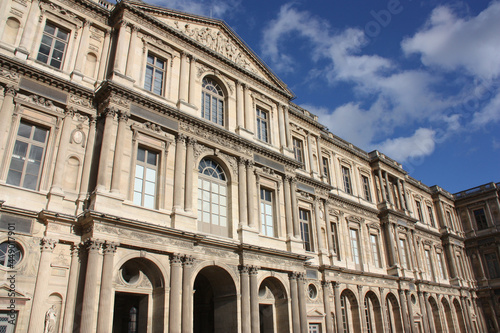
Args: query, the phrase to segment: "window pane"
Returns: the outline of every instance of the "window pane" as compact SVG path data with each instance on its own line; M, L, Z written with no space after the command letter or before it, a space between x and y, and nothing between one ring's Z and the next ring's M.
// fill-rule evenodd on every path
M145 191L144 189L145 194L152 196L155 194L155 183L150 182L146 182L145 185Z
M57 37L64 40L65 41L67 40L68 34L68 33L59 29L57 35Z
M135 177L142 179L144 175L144 167L140 165L136 165L136 168Z
M146 180L150 182L155 182L156 180L156 170L148 168L146 170Z
M142 203L142 194L139 192L134 192L134 195L133 200L134 204L139 205L143 204Z
M36 141L43 143L45 143L47 134L48 131L46 130L41 128L35 127L35 129L33 139Z
M44 29L44 32L47 32L48 34L55 35L55 27L52 25L47 23Z
M149 195L145 195L144 198L144 207L153 209L155 208L154 197L155 196Z
M145 84L144 88L147 90L151 91L152 90L153 74L153 68L149 66L146 66L145 77Z

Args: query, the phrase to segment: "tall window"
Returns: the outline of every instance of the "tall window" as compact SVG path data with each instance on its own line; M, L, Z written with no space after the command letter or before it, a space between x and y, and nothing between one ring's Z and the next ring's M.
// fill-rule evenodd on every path
M372 305L370 299L366 296L364 300L365 317L366 321L366 331L367 333L371 333L372 331L373 321L372 323L373 310Z
M409 269L410 269L410 267L408 259L408 254L406 240L401 238L400 240L399 238L400 246L401 260L401 264L404 268Z
M431 206L427 206L430 219L431 224L434 228L435 226L436 228L435 221L432 208Z
M146 69L145 74L145 79L144 88L158 95L162 95L164 86L165 76L166 62L163 60L153 55L148 53Z
M500 278L500 267L497 255L494 253L485 253L484 256L489 275L490 278L492 279L496 278Z
M422 212L421 205L420 201L416 201L418 200L415 201L418 215L419 221L421 221L423 223L424 221Z
M362 179L364 195L365 200L370 201L371 201L371 195L369 183L369 178L366 176L362 175Z
M442 280L446 278L445 274L444 269L443 257L441 253L437 253L437 257L439 272Z
M263 234L267 236L274 236L274 229L273 208L274 204L273 203L273 192L267 189L261 188L260 193L261 205L260 209L261 219L261 229Z
M227 211L227 179L223 170L219 164L209 158L205 158L200 161L198 172L199 170L198 181L198 228L202 231L223 236L228 236Z
M344 187L345 192L349 194L352 194L351 183L350 175L350 171L348 167L346 167L342 166L342 171Z
M323 171L323 175L326 179L326 181L329 185L330 183L330 178L329 163L329 159L326 157L322 157Z
M359 245L358 230L356 229L350 229L349 233L350 235L351 249L352 255L352 259L355 264L358 265L360 264L360 250Z
M337 254L338 254L338 237L337 224L332 222L331 224L330 222L331 228L332 242L333 246L332 251Z
M257 107L256 111L257 129L257 136L259 140L269 143L269 113L261 108Z
M310 232L310 212L306 210L303 209L299 209L299 216L301 233L301 237L304 243L304 247L306 251L313 251L312 242L312 236Z
M7 178L7 184L18 186L33 190L36 190L38 186L45 152L48 135L49 131L38 126L22 122L21 121L18 131Z
M454 230L454 227L452 217L450 212L448 211L446 211L446 217L448 222L448 226L453 230Z
M428 277L433 281L435 281L435 276L431 258L430 250L425 250L425 254L427 267Z
M293 137L293 147L295 160L301 163L304 163L303 147L303 143L300 139Z
M378 239L378 235L374 234L370 234L370 240L372 252L373 262L374 266L379 267L381 267L380 260L379 243Z
M204 78L202 84L202 92L201 113L201 117L219 125L224 126L224 95L222 90L220 86L213 80L209 78Z
M348 315L347 311L348 311L346 304L347 303L347 299L346 295L341 295L341 312L342 320L343 332L345 333L349 333L349 326Z
M45 26L39 50L37 57L37 60L47 64L57 69L61 69L65 54L68 42L69 32L66 30L58 27L48 22L47 22Z
M481 208L473 211L474 215L478 230L482 230L488 228L488 224L486 218L485 212L483 208Z
M133 198L134 204L154 209L156 204L156 186L158 163L158 153L139 147L137 151L134 186L134 194Z

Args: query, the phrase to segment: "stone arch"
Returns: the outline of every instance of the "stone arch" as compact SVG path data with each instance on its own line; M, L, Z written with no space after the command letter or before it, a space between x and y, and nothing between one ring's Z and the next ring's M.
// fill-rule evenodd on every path
M464 313L459 301L457 298L453 298L453 303L457 320L457 322L459 330L460 333L464 333L466 332L465 319Z
M289 301L286 288L282 281L274 277L267 277L259 284L259 308L260 328L261 332L282 332L284 333L289 332L289 307L288 301Z
M58 332L61 321L62 314L63 310L62 308L63 298L60 293L54 292L49 295L47 300L47 304L45 314L45 318L44 329L48 326L53 327L51 332Z
M115 292L113 315L113 332L119 332L132 324L136 326L138 331L164 332L164 326L165 316L164 307L166 299L166 290L165 277L161 269L154 261L149 258L137 257L136 255L128 258L122 258L116 266L114 282Z
M193 288L193 312L193 332L197 333L224 332L238 332L238 321L237 290L235 281L229 271L219 266L213 265L207 265L200 269L195 276Z
M342 291L340 296L341 300L341 309L342 321L345 327L348 327L348 332L358 333L362 332L360 312L358 301L354 293L351 289L347 288Z
M435 330L436 333L440 333L444 331L443 330L439 312L439 308L438 304L434 298L435 297L429 296L428 301L430 305L432 313L433 314L428 314L429 318L432 318L433 323Z
M384 332L383 322L382 309L379 299L373 291L369 290L365 295L364 304L364 310L365 310L364 314L366 317L367 326L369 326L371 332L381 333Z
M399 303L395 295L391 291L386 296L386 307L388 322L389 327L387 331L392 332L403 332L403 328L402 319Z
M453 316L452 310L448 301L446 297L443 296L441 299L441 304L442 304L445 316L446 324L447 327L449 332L455 332Z
M3 35L2 37L2 41L7 44L14 45L16 44L17 38L19 33L20 23L18 19L13 17L9 17L6 22Z

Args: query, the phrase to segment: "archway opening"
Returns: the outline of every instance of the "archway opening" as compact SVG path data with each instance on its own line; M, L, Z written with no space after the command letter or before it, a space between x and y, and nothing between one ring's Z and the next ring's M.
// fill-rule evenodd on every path
M209 266L202 269L198 274L194 283L194 302L193 306L194 314L193 332L198 333L227 332L237 332L238 325L237 316L237 303L236 288L233 280L227 271L217 266Z
M285 289L282 283L277 279L273 277L269 277L262 282L259 289L259 309L260 331L261 333L274 332L290 332L289 325L288 301Z
M380 303L375 293L370 291L365 295L364 306L364 314L366 319L367 331L380 333L384 332L382 320L382 313Z
M432 317L436 333L440 333L444 331L443 330L439 313L439 309L438 305L436 301L433 297L429 297L429 299L428 300L432 310Z
M388 324L389 326L388 331L394 333L403 331L403 328L401 314L399 304L396 297L391 293L389 293L386 298L386 307L388 319Z

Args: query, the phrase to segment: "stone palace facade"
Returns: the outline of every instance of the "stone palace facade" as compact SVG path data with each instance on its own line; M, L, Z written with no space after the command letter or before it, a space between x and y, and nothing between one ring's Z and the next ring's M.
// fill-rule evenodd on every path
M128 0L113 5L102 0L4 0L0 2L0 332L172 332L311 332L498 332L500 286L499 249L500 203L498 182L453 195L436 186L429 187L412 178L399 163L377 151L367 153L331 133L310 112L292 103L294 95L224 22Z

